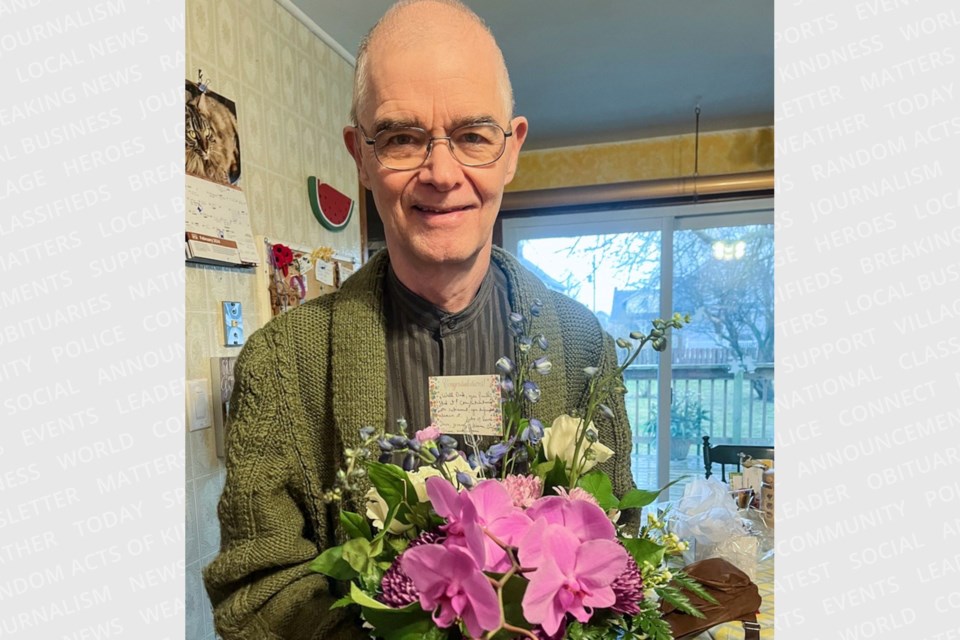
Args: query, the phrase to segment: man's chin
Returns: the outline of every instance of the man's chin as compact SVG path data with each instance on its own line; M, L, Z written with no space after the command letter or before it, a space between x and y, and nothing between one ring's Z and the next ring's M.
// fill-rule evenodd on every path
M444 246L432 245L423 247L417 254L417 260L424 268L437 267L471 267L479 260L488 259L490 254L489 245L480 247L452 246Z

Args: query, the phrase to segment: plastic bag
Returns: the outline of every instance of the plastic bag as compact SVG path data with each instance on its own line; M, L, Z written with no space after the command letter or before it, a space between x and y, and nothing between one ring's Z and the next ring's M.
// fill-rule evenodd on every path
M684 561L690 563L712 557L720 557L733 564L755 579L759 539L751 535L731 495L729 486L715 478L706 479L697 478L687 484L683 496L672 511L672 529L681 539L690 542L690 548L684 555Z

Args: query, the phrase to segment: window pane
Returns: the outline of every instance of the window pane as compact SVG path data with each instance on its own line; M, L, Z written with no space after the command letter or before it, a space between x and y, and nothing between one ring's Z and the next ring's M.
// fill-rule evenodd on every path
M774 347L773 270L773 225L749 225L675 231L674 241L673 308L691 315L693 322L675 335L672 345L673 398L671 409L671 479L687 473L692 477L703 477L702 436L709 435L711 444L732 443L772 445L774 433L773 416L773 351ZM683 495L681 483L671 489L671 499Z
M614 337L627 337L632 330L648 331L653 318L659 317L659 267L661 234L657 232L638 232L569 237L528 239L519 241L517 251L521 261L543 279L549 287L577 299L595 313L606 331ZM625 399L627 414L634 434L631 464L636 485L647 490L657 487L656 412L658 354L648 347L624 374L627 392Z

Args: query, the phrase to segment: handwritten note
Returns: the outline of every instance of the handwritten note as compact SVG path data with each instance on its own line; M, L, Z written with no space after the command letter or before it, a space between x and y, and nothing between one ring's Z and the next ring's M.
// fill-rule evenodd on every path
M432 423L439 427L442 433L481 436L487 435L496 436L502 433L502 413L500 400L499 375L474 375L472 376L433 376L429 378L430 413Z
M336 266L335 262L321 259L316 260L315 276L316 280L323 284L331 287L336 286Z

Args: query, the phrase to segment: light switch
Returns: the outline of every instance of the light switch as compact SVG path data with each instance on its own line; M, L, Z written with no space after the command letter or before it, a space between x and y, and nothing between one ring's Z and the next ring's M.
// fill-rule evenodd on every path
M211 425L211 416L209 408L209 397L207 387L207 382L204 378L203 379L191 380L187 382L187 408L187 422L189 430L192 431L210 427Z

